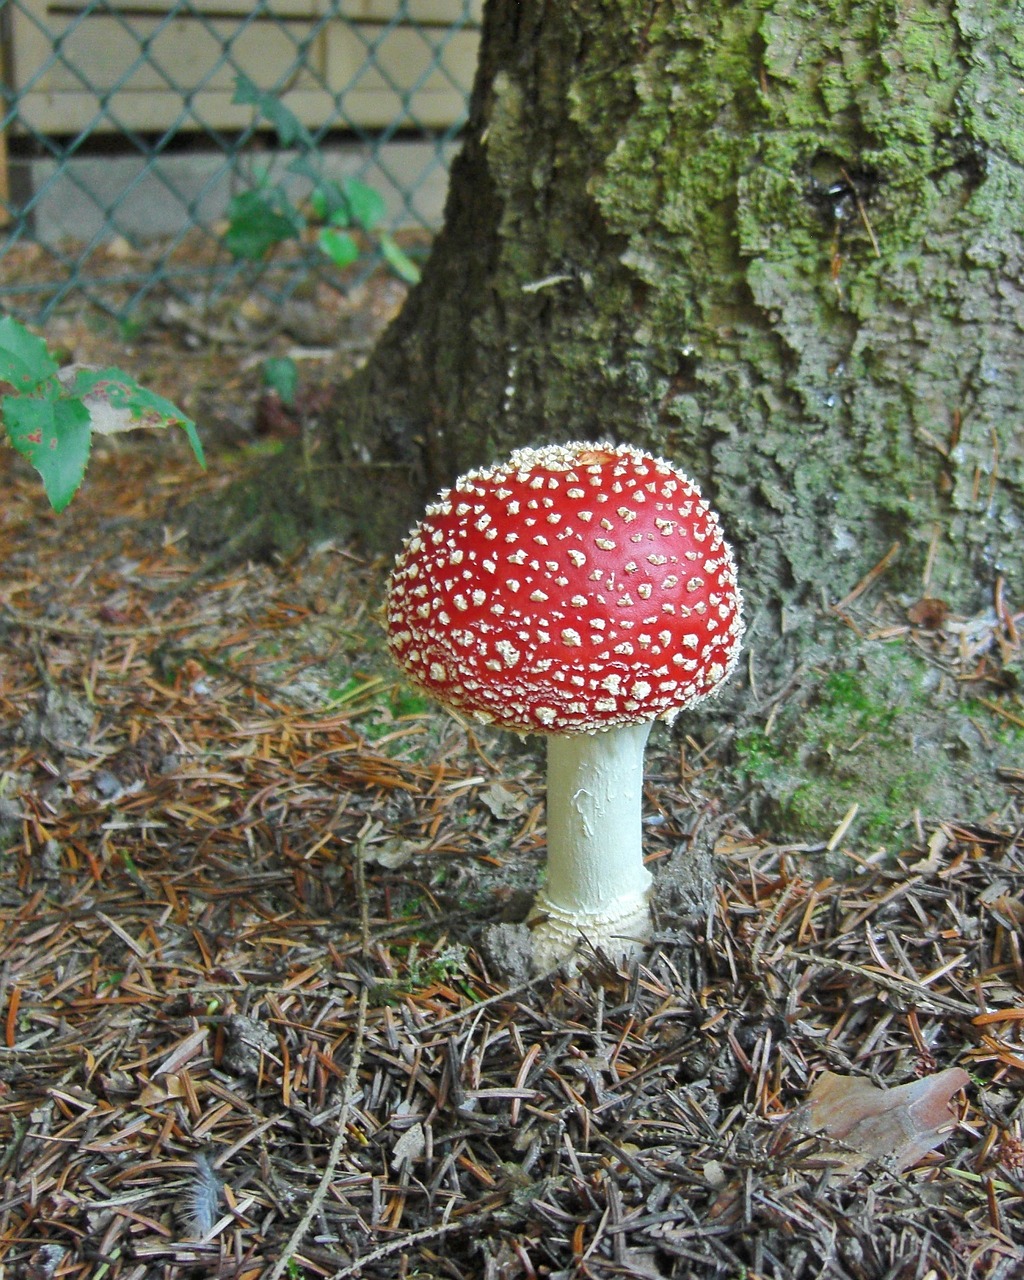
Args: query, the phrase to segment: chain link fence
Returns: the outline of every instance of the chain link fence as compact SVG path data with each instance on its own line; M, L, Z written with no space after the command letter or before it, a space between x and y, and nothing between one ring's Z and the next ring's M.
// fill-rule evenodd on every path
M243 283L277 302L289 296L322 260L310 236L256 264L233 257L224 246L224 217L234 195L272 181L303 195L303 158L280 147L281 136L237 89L242 81L280 105L301 126L305 147L314 147L318 166L338 184L354 181L379 193L387 231L423 238L439 224L449 161L465 118L477 50L481 0L156 0L0 0L3 97L0 121L0 311L41 324L58 309L88 302L125 323L161 296L213 303ZM377 264L375 243L363 236L363 254L339 276L339 285L363 277Z

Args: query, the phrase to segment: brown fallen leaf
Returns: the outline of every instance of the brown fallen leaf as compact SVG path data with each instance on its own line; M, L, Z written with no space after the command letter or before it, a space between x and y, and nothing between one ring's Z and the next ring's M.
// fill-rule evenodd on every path
M929 597L922 597L906 610L908 620L913 624L927 630L937 630L941 629L950 612L948 604L940 599Z
M498 783L493 783L490 787L480 792L479 797L497 821L508 821L520 816L524 813L527 807L526 799L523 795L512 791Z
M138 1096L138 1105L144 1108L149 1107L159 1107L165 1105L168 1101L186 1098L188 1093L180 1075L171 1073L163 1076L159 1082L148 1081L143 1086Z
M808 1103L800 1115L805 1131L825 1138L829 1156L837 1161L836 1172L842 1177L850 1177L872 1160L890 1158L898 1171L905 1170L942 1143L955 1126L949 1103L954 1094L970 1082L966 1070L951 1068L890 1089L880 1088L861 1078L824 1072L812 1088Z

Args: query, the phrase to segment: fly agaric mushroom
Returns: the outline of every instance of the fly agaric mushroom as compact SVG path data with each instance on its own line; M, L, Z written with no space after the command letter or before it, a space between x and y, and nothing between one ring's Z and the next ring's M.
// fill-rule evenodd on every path
M506 463L464 475L431 506L404 545L389 579L386 609L389 647L412 681L444 704L506 729L547 736L548 872L530 918L534 967L541 973L570 957L583 939L614 956L629 954L650 937L651 876L642 863L641 815L644 748L654 719L668 721L716 691L736 666L743 626L733 558L715 516L692 481L666 462L627 445L574 443L515 451Z

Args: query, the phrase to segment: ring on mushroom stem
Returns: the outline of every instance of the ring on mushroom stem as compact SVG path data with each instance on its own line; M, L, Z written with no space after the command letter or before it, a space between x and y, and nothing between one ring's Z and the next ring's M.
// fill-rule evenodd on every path
M651 876L642 863L641 816L644 747L654 719L667 721L716 692L735 668L744 626L733 558L717 520L695 484L669 463L626 445L574 443L515 451L507 462L462 476L430 506L398 556L387 587L388 646L412 681L444 704L519 733L542 733L548 737L548 873L531 917L534 967L539 973L569 961L583 942L617 957L630 954L649 940Z

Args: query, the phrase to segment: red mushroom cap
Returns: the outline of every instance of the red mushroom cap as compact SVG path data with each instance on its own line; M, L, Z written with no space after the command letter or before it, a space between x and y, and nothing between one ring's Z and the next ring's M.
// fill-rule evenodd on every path
M733 557L715 516L692 481L666 462L630 446L576 443L515 451L507 463L465 475L431 507L406 542L389 580L386 606L389 646L412 680L443 703L516 731L559 733L596 730L661 717L668 719L716 691L736 664L743 628Z

